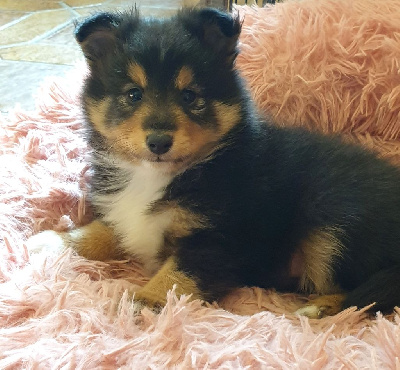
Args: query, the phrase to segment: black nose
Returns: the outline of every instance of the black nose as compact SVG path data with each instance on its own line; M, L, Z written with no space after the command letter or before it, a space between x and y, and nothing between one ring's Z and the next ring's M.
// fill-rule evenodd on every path
M168 152L172 146L173 142L173 139L171 135L163 134L150 134L146 139L146 143L150 151L155 154L160 155L164 154Z

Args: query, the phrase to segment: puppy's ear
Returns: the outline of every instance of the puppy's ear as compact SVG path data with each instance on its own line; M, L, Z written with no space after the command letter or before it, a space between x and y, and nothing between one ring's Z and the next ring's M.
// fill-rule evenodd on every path
M77 25L75 31L75 37L81 48L86 58L90 64L104 57L111 52L114 51L117 46L117 30L121 22L121 19L119 15L110 13L100 13L84 20L83 23Z
M212 8L205 8L201 9L192 9L187 11L183 11L182 14L185 26L191 33L199 38L202 43L206 45L223 58L228 64L232 64L238 54L237 45L238 38L241 30L241 22L238 15L234 16L219 10Z

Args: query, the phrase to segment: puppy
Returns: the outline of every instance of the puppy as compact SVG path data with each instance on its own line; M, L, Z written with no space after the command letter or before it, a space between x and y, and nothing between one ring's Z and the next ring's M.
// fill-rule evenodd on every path
M97 218L88 225L64 234L48 231L33 237L27 243L31 250L47 247L70 247L89 259L104 260L128 255L141 260L153 277L134 297L150 305L165 304L167 291L175 285L177 294L192 294L192 299L217 300L237 287L248 286L317 293L321 296L297 312L312 317L332 315L349 306L361 307L374 303L373 310L391 311L400 300L400 170L358 146L343 143L338 139L296 129L279 128L259 116L234 64L241 27L240 19L213 9L184 9L168 20L142 19L136 11L121 13L102 13L87 19L77 27L76 38L82 49L90 69L82 95L88 141L93 149L92 164L94 173L91 186L91 199Z

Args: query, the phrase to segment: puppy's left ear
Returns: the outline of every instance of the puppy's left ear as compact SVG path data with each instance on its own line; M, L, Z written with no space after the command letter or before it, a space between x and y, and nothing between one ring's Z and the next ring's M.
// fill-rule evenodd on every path
M201 9L193 9L181 12L182 14L185 26L190 32L199 38L201 42L213 50L217 54L225 60L227 64L232 64L238 54L237 45L238 38L241 30L241 22L238 15L234 16L222 11L212 8L205 8Z

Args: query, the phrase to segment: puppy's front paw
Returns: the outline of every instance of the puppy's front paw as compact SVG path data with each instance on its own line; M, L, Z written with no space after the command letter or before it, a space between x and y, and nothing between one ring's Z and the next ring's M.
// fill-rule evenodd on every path
M145 287L136 292L135 293L134 299L144 305L150 308L157 310L164 306L166 303L166 297L158 296L149 290Z
M25 243L29 254L37 254L43 252L50 254L57 254L63 251L66 247L65 243L60 233L50 230L44 231L33 236L28 239Z
M309 301L305 306L297 310L296 313L297 314L308 317L314 319L318 319L322 318L326 316L332 316L338 313L342 310L342 306L345 299L346 298L344 294L335 294L333 295L325 295Z

